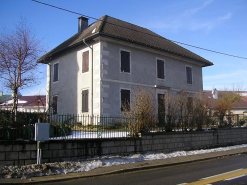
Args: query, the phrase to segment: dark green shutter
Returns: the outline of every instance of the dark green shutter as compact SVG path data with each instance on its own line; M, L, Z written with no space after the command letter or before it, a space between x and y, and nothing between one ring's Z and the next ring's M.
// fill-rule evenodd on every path
M129 74L130 70L130 53L126 51L121 51L121 72L128 72Z

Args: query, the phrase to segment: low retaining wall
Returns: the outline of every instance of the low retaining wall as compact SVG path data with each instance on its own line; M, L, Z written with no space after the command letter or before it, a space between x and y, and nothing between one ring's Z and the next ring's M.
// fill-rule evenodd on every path
M206 149L215 147L242 144L247 143L247 128L234 128L230 129L219 129L215 131L195 132L181 133L177 132L171 133L151 133L143 135L141 138L97 139L77 140L53 140L45 142L41 144L42 152L42 163L55 162L59 162L69 160L73 160L103 155L112 155L116 154L121 155L127 155L135 153L158 152L168 152L184 150ZM20 165L35 164L37 155L37 144L34 140L29 142L21 141L10 142L0 141L0 165Z

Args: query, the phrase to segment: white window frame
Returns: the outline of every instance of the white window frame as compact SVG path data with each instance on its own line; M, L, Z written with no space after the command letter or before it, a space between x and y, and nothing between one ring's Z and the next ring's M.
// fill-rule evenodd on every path
M165 59L160 58L156 57L156 78L157 80L166 81L166 70L165 63ZM164 79L160 78L158 78L158 73L157 66L157 62L158 60L162 60L164 63Z
M119 53L119 72L123 74L132 74L132 69L131 64L132 62L131 63L132 60L131 55L132 57L131 52L132 51L120 48ZM121 51L129 52L130 54L130 72L125 72L121 71Z

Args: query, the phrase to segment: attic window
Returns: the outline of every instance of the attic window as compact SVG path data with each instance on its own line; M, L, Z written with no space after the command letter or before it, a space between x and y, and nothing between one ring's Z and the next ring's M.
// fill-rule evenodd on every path
M92 32L93 33L97 32L96 31L96 28L94 28Z

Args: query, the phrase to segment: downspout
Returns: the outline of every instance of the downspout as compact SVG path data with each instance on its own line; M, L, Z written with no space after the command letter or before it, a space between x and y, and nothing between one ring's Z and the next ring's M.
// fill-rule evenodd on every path
M48 95L48 100L47 105L48 103L48 110L50 115L51 111L50 109L51 109L50 105L51 107L50 103L51 95L50 97L51 87L51 79L52 81L51 77L52 79L51 74L51 64L50 63L48 64L49 68L49 82Z
M90 114L91 118L91 124L93 124L93 47L90 47L86 42L84 37L83 41L85 45L91 49L91 116Z

